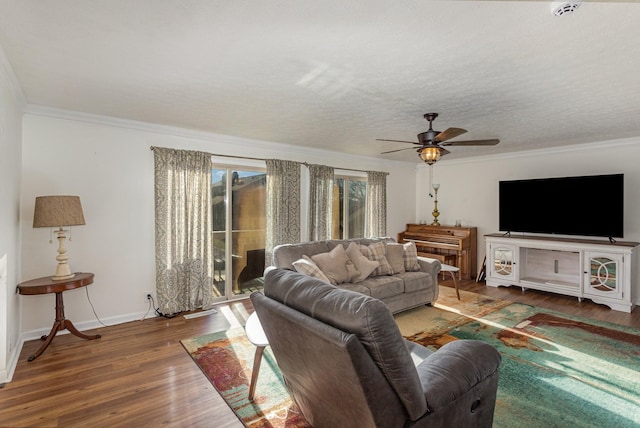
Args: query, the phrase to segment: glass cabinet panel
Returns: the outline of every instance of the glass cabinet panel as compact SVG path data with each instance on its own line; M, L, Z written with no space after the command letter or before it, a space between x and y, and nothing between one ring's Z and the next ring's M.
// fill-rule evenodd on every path
M605 254L587 253L586 262L587 265L585 271L586 276L585 293L594 295L609 296L617 296L621 295L621 279L619 275L622 273L622 256L614 254L609 255Z
M491 247L491 268L493 277L515 278L515 272L514 268L515 260L515 247L511 246L500 245Z

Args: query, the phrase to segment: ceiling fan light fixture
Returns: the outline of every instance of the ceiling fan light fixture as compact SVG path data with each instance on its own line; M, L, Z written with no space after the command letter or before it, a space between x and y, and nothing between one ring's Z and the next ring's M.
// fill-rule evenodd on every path
M438 161L441 157L441 152L439 147L432 146L430 147L426 147L422 148L419 152L419 156L423 161L429 165L432 165Z

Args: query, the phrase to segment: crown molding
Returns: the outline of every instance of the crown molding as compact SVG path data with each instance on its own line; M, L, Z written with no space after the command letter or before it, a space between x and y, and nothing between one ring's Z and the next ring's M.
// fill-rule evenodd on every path
M190 129L106 116L56 108L34 104L27 104L23 112L30 115L53 118L78 122L167 135L210 142L230 144L233 148L233 152L224 153L225 156L246 156L247 151L255 151L261 149L268 151L276 151L280 154L288 154L294 160L299 161L306 156L311 155L339 161L345 169L355 161L365 161L375 164L389 165L395 167L403 167L412 166L413 163L398 161L391 161L369 156L348 154L309 147L298 146L268 141L251 139ZM341 169L337 165L335 169Z

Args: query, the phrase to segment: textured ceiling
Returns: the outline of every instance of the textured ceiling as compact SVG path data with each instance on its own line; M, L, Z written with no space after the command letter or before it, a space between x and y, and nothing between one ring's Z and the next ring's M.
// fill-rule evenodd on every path
M413 149L383 156L378 153L410 145L378 142L376 138L416 141L416 134L428 129L423 113L440 112L434 128L460 127L470 131L454 140L499 138L502 142L494 147L452 147L447 159L640 136L640 3L584 1L575 13L559 17L551 15L551 1L432 1L326 0L310 2L295 0L244 1L174 0L0 0L0 42L30 104L40 105L256 139L414 162L419 159Z

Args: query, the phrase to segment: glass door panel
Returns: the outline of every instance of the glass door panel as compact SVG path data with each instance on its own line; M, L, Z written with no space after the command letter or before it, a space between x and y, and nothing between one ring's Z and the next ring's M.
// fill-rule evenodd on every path
M334 180L333 197L333 226L332 235L333 239L342 239L359 238L364 237L366 202L366 181L361 179L353 178L338 177Z
M226 267L225 252L226 240L225 231L217 232L213 231L213 246L214 268L214 295L216 298L221 297L226 297L225 289Z
M262 171L243 170L231 168L214 168L212 183L214 267L214 293L221 298L229 299L261 289L264 267L266 188L266 173Z
M232 291L233 295L251 294L254 291L262 289L263 285L263 274L265 267L265 251L264 247L265 237L264 229L260 230L253 230L233 231L232 236L232 269L233 273L232 284Z
M358 238L364 236L365 210L366 210L366 181L358 180L349 180L348 209L348 234L347 238Z

